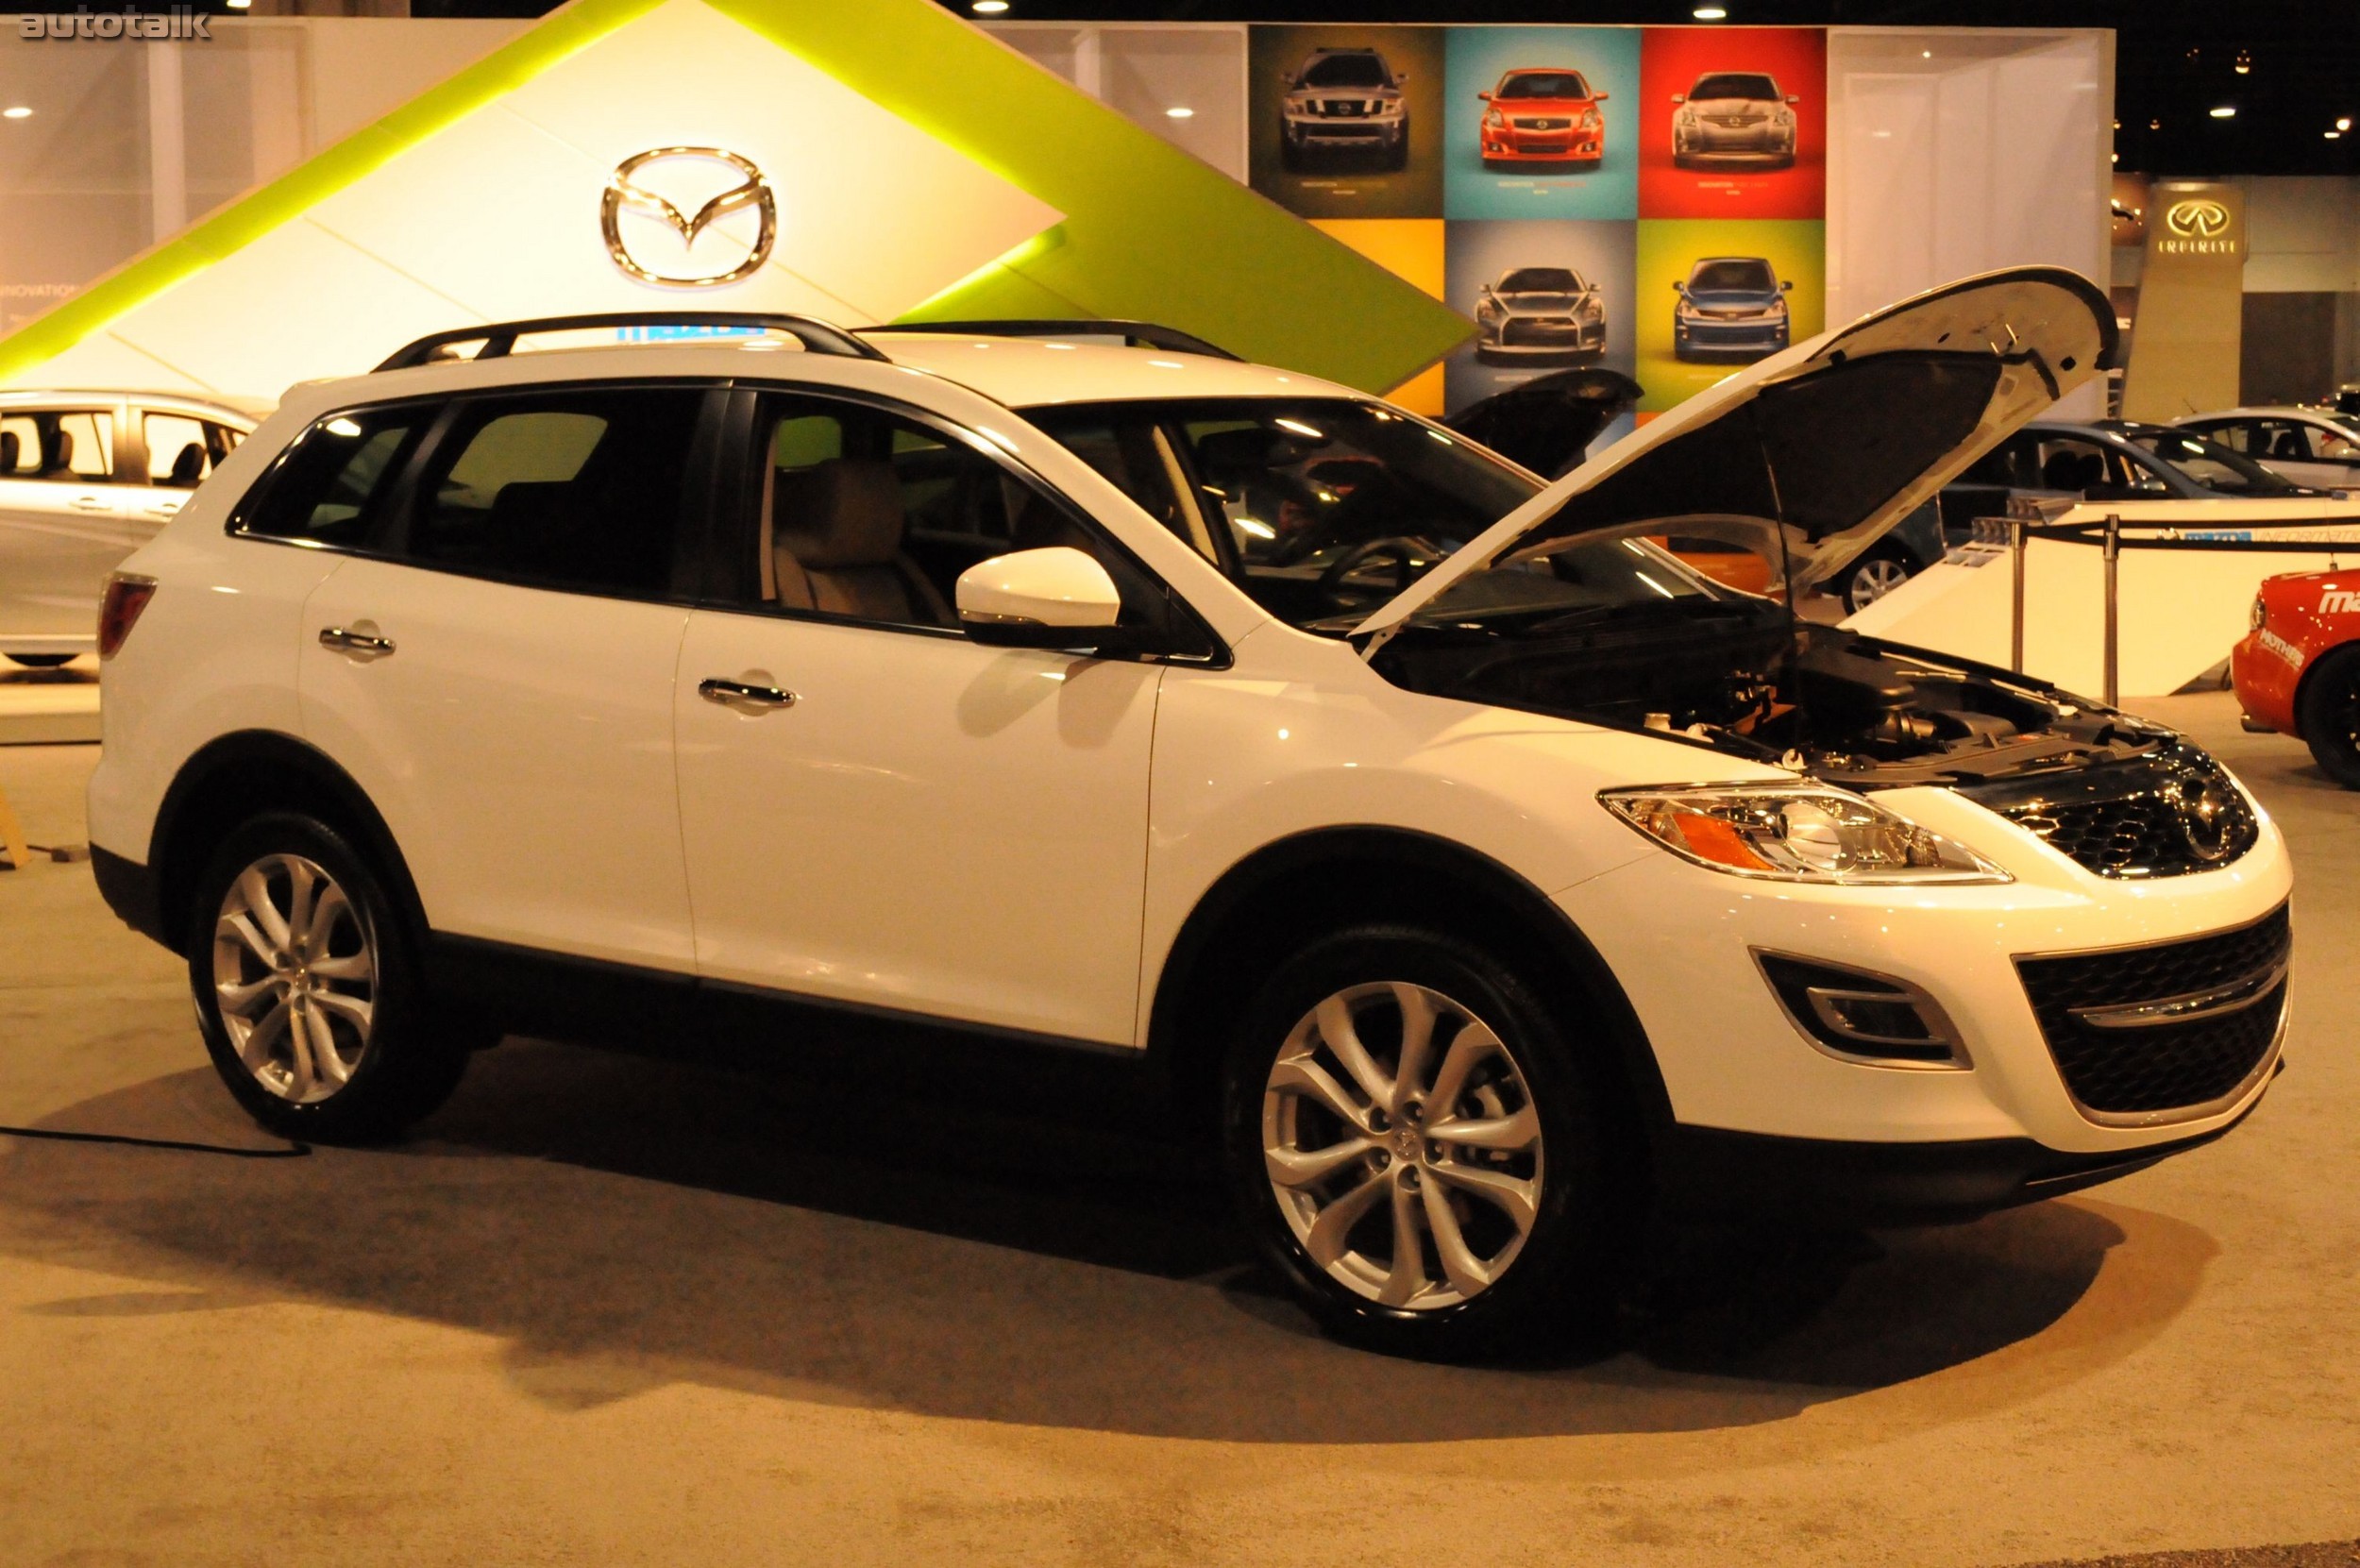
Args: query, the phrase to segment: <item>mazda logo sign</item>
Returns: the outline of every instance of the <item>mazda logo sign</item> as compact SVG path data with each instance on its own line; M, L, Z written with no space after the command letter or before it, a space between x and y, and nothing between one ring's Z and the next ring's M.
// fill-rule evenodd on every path
M623 160L609 178L601 198L601 230L610 258L627 276L650 284L684 288L713 287L736 282L755 273L768 259L778 237L777 197L758 166L738 154L714 147L670 146L647 150ZM750 250L728 269L704 274L678 275L653 270L634 257L624 236L623 218L626 211L659 220L677 233L684 246L693 251L701 236L722 218L750 208L758 212L758 229ZM680 159L722 164L744 177L740 183L705 201L691 216L667 197L641 183L642 170ZM661 169L648 177L652 184Z
M2183 238L2214 239L2223 234L2230 226L2231 216L2226 207L2217 200L2195 198L2174 203L2166 213L2166 225L2170 232Z
M2215 779L2192 779L2170 785L2166 792L2167 803L2174 809L2178 829L2191 855L2200 863L2212 864L2227 859L2235 848L2243 810L2226 784Z

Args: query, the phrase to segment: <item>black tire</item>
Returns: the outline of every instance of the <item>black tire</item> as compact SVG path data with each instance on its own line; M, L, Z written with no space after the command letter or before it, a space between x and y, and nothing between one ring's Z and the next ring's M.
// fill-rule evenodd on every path
M1405 122L1402 140L1387 151L1385 159L1386 170L1396 172L1406 169L1408 160L1408 149L1407 142L1407 126Z
M1901 582L1913 575L1915 569L1905 552L1889 543L1880 544L1863 553L1845 569L1841 582L1841 598L1847 613L1856 613L1899 584L1891 575L1897 568Z
M2360 789L2360 644L2349 644L2326 653L2302 681L2297 716L2300 731L2320 768L2344 788Z
M186 948L193 996L209 1054L234 1099L266 1130L292 1140L326 1143L370 1143L391 1139L441 1105L457 1086L477 1038L429 1004L411 930L396 912L374 868L331 826L302 814L276 813L250 819L227 838L194 886ZM349 1076L312 1099L291 1097L296 1087L325 1083L315 1051L297 1068L294 1024L283 1020L269 1045L253 1049L261 1066L249 1069L225 1013L215 957L224 904L250 868L260 871L273 900L287 887L288 867L305 863L343 895L344 910L306 960L300 977L306 1003L292 1010L335 1037L328 1048ZM256 984L279 987L261 993L252 1008L268 1009L296 1000L266 975L289 972L267 965L252 948L228 936L223 943ZM366 1001L370 1014L347 1062L342 1047L355 1041L357 1027L344 1012L308 1002L341 986L345 1002ZM310 964L348 963L355 951L368 956L368 982L314 979ZM263 1075L299 1074L297 1084L274 1090ZM247 1037L263 1034L266 1010Z
M14 653L6 656L12 662L22 666L36 669L50 669L62 667L72 663L76 655L72 654L42 653Z
M1373 924L1338 933L1308 945L1272 974L1244 1013L1225 1062L1222 1104L1225 1167L1236 1206L1261 1253L1327 1333L1377 1353L1444 1361L1477 1359L1590 1342L1610 1319L1638 1214L1627 1158L1597 1071L1515 973L1477 949L1429 930ZM1324 1113L1306 1096L1289 1113L1271 1078L1283 1054L1295 1056L1323 1000L1403 982L1456 1003L1497 1037L1520 1079L1505 1083L1506 1099L1486 1082L1487 1110L1466 1097L1437 1119L1408 1099L1398 1123L1377 1115L1401 1153L1373 1148L1333 1167L1324 1199L1299 1186L1297 1218L1291 1221L1265 1160L1265 1133ZM1340 1234L1341 1247L1391 1239L1394 1201L1424 1216L1422 1182L1460 1213L1453 1228L1480 1258L1478 1226L1514 1229L1509 1211L1479 1205L1458 1177L1446 1181L1435 1172L1465 1172L1493 1158L1501 1174L1529 1173L1540 1189L1520 1244L1482 1259L1495 1268L1490 1282L1460 1294L1457 1281L1433 1279L1442 1270L1431 1221L1421 1220L1420 1290L1437 1290L1434 1306L1386 1306L1371 1274L1356 1290L1343 1276L1376 1261L1356 1249L1329 1267L1314 1260L1298 1224L1317 1233L1305 1204L1339 1204L1366 1185L1383 1189ZM1418 1127L1519 1110L1519 1102L1538 1115L1539 1138L1527 1155L1494 1155L1426 1141ZM1370 1055L1384 1059L1384 997L1355 1026L1371 1028ZM1334 1118L1309 1155L1366 1138ZM1445 1026L1455 1040L1470 1024L1436 1025L1429 1067L1448 1059ZM1400 1013L1393 1012L1391 1068L1399 1068Z

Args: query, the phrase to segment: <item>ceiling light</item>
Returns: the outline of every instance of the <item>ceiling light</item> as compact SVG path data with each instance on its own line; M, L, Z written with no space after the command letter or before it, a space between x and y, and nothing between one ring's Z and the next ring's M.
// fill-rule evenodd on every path
M1724 20L1728 14L1724 7L1712 5L1696 6L1691 13L1695 20L1709 22Z
M2209 110L2210 117L2217 119L2228 119L2235 117L2236 111L2234 106L2217 106Z
M2251 59L2249 51L2240 49L2234 60L2234 69L2236 74L2243 75L2250 74L2251 67Z
M993 15L1003 13L1009 9L1008 0L971 0L970 9L977 14Z
M1176 106L1168 109L1165 112L1167 117L1176 120L1186 120L1193 117L1194 111L1191 107Z
M27 106L13 106L0 110L0 119L14 120L22 120L31 117L35 111Z
M2352 123L2351 117L2338 117L2335 124L2335 128L2339 132L2349 132L2352 127Z
M1931 51L1929 49L1925 50L1921 50L1921 59L1931 59Z
M2110 155L2110 161L2116 163L2119 163L2119 152L2115 152Z
M226 5L230 8L239 9L246 9L250 8L251 0L225 0Z
M2151 119L2149 125L2150 131L2160 130L2160 119Z

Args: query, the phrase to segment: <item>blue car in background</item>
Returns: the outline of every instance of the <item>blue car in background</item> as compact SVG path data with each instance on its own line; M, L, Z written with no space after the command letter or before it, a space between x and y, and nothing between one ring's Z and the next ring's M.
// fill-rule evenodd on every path
M1678 296L1674 317L1674 349L1677 359L1728 358L1750 361L1785 349L1791 342L1791 314L1786 297L1793 281L1780 279L1769 260L1757 257L1715 257L1697 260L1687 280L1674 284Z

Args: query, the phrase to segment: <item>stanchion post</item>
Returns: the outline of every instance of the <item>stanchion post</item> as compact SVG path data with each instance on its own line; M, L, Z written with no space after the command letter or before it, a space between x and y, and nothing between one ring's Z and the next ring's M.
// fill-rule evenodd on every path
M10 806L5 792L0 790L0 854L5 854L8 868L22 871L30 868L30 851L21 826Z
M2012 562L2011 669L2020 675L2024 669L2026 568L2026 524L2022 518L2012 518L2008 521Z
M2117 706L2119 699L2118 660L2118 570L2120 537L2119 514L2110 514L2105 517L2103 538L2103 632L2102 698L2109 707Z

